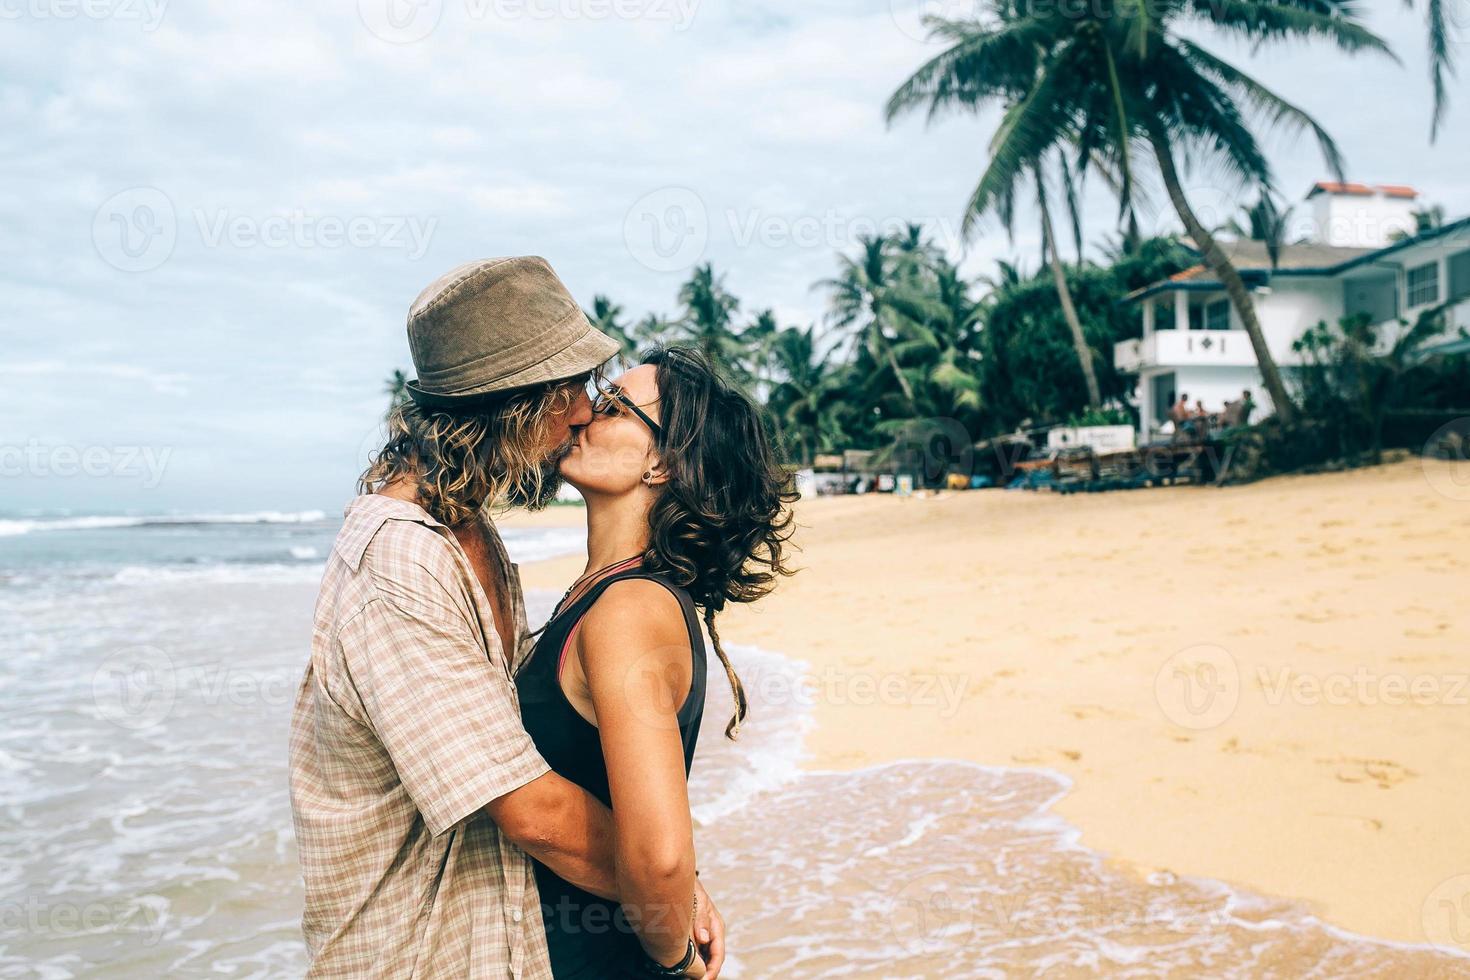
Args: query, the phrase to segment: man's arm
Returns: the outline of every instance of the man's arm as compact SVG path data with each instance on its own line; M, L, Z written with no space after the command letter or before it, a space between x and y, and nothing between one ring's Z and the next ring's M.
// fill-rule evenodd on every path
M484 811L510 840L565 880L591 893L610 900L618 900L612 815L608 808L580 787L553 772L548 772L485 805Z
M606 899L619 901L615 860L615 843L611 810L584 790L553 772L548 772L485 806L484 811L510 840L570 883ZM706 891L696 882L698 901L693 937L699 945L708 970L704 980L717 980L725 960L726 923Z

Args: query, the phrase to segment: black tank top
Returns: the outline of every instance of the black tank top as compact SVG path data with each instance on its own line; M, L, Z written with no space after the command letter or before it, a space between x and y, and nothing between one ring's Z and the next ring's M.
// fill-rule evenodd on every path
M706 653L693 601L685 590L662 578L635 567L606 576L570 605L557 610L515 677L524 727L551 769L611 807L607 772L597 727L585 720L567 699L559 684L559 666L569 637L590 608L613 582L645 578L666 587L680 603L690 639L692 670L689 695L676 715L684 748L686 778L693 759L705 697L707 668ZM618 903L604 900L563 880L540 862L533 861L554 976L558 979L642 977L643 952Z

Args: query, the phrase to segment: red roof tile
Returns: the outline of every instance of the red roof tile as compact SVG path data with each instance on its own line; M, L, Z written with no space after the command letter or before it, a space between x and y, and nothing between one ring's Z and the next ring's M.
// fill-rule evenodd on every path
M1372 188L1367 185L1359 183L1317 182L1308 196L1310 197L1320 192L1336 194L1347 194L1365 196L1372 196L1374 192Z
M1404 185L1378 185L1374 186L1353 182L1348 183L1324 181L1315 184L1307 196L1310 198L1320 193L1359 196L1373 196L1377 193L1392 198L1415 199L1420 195L1415 188Z

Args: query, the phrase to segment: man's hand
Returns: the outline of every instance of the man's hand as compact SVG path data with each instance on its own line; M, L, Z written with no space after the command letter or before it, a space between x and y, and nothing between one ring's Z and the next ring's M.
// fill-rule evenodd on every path
M693 924L693 938L698 946L700 957L705 965L704 980L717 980L725 959L725 922L700 881L696 877L695 886L696 909Z

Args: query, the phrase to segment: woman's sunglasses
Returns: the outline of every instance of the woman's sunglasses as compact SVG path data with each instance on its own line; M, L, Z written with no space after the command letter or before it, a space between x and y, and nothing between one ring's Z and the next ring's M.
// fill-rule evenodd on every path
M650 429L656 439L662 436L661 426L656 422L635 403L616 385L600 384L595 387L595 391L592 401L592 410L594 414L605 417L615 417L621 415L624 409L633 413Z

